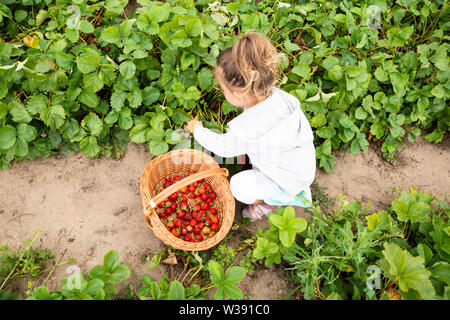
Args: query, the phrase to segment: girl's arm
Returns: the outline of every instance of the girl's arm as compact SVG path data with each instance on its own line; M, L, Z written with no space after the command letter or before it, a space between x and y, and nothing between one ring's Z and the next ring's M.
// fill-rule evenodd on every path
M224 134L218 134L202 126L196 126L193 131L194 137L203 147L217 155L221 157L232 157L248 153L248 143L240 138L232 132L230 131Z

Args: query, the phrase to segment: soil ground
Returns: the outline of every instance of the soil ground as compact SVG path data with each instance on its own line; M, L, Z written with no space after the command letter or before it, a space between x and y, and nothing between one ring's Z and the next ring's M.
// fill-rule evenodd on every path
M31 236L31 230L42 230L36 245L54 252L57 260L66 249L62 262L74 257L75 262L57 268L46 284L51 290L59 287L61 279L68 276L69 266L75 265L86 273L94 266L102 263L103 255L113 248L118 252L121 260L126 262L135 275L130 281L136 285L143 274L147 273L157 279L170 270L166 265L150 269L145 258L166 247L150 230L143 217L139 182L143 168L152 158L145 146L131 143L122 159L116 160L109 158L93 160L79 154L69 157L56 156L21 162L10 169L0 170L0 244L10 243L13 247L19 246L23 240ZM420 138L414 143L407 143L399 148L398 163L395 167L384 160L375 146L370 147L368 153L336 153L337 163L335 171L330 174L318 169L316 173L316 181L333 198L337 199L338 192L346 196L348 200L357 200L363 203L372 202L371 211L375 212L385 208L396 197L392 190L395 186L406 191L410 185L421 191L431 193L436 196L447 197L450 193L449 181L450 173L450 141L448 134L440 144L431 144ZM282 270L273 267L269 269L261 269L247 275L240 284L245 297L252 299L276 299L285 297L290 289L286 284ZM18 290L26 289L26 281L22 279L9 282ZM251 224L250 229L267 228L267 220ZM240 221L242 204L237 203L235 220ZM239 243L240 231L231 236L230 244ZM301 208L296 208L297 216L308 218L308 214ZM37 286L43 281L43 277L34 281Z

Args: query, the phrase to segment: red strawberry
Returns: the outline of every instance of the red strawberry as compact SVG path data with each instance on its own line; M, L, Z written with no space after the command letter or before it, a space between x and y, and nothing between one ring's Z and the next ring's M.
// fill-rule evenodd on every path
M186 241L190 242L192 239L193 238L189 235L186 235L184 239Z
M168 215L170 215L172 212L171 208L166 208L165 210L165 214Z
M183 201L182 203L181 201L180 208L183 210L188 210L188 206L187 202Z
M175 228L174 227L171 231L171 232L175 237L179 237L179 233L177 229Z
M212 192L210 195L211 198L214 199L216 198L216 193Z
M195 198L195 194L194 193L190 193L189 196L189 198L194 199Z
M192 214L188 212L187 211L184 215L184 220L188 221L192 220Z
M185 193L187 193L188 189L188 187L186 186L182 188L181 187L180 192Z
M176 228L178 228L182 227L182 221L180 220L176 220L174 225L175 225Z
M186 196L182 195L181 198L183 202L187 202L187 200L188 200Z
M201 204L195 204L195 211L199 211L203 208L199 205Z
M176 202L173 202L170 207L172 210L173 211L175 211L177 209L178 205Z
M183 211L177 211L177 216L179 219L183 219L183 218L185 214L185 212Z
M166 182L168 181L164 182L163 187L164 188L166 188L170 186L170 182Z
M211 230L210 229L210 228L206 226L206 227L203 228L201 232L203 233L201 234L208 235L209 234Z
M196 226L193 230L193 233L197 235L200 234L201 230L201 228L197 227Z
M170 182L171 181L171 177L166 177L165 180L166 182Z
M189 224L186 228L188 232L192 232L193 231L193 227L190 225Z
M185 229L184 226L181 230L181 234L183 235L187 235L188 231L186 227Z
M167 227L171 229L174 228L174 223L175 222L171 221L169 223L168 221Z
M210 184L206 182L202 185L207 189L210 187Z
M190 226L190 222L188 221L184 221L184 226Z
M191 221L190 219L190 224L192 227L196 226L198 222L194 219L192 219Z
M198 225L199 228L202 229L205 227L205 223L204 222L200 222Z
M202 241L203 239L202 235L200 233L196 238L197 241Z
M214 231L219 229L219 228L218 224L214 223L213 223L211 227L211 231L212 229Z
M205 210L209 210L210 208L209 204L207 203L203 203L202 209Z
M211 219L211 222L217 224L219 219L218 218L217 216L213 216Z
M203 187L199 189L199 193L201 194L205 194L206 193L206 189Z
M213 207L210 209L210 212L215 215L217 213L217 209Z
M188 189L189 189L190 192L194 192L196 188L194 185L190 185Z
M169 200L174 201L176 201L178 198L178 193L176 192L174 193L169 196Z
M202 196L201 196L204 201L207 201L209 199L209 195L205 193L206 194L202 194Z
M195 199L197 203L201 203L205 201L199 196L198 195Z
M212 198L208 198L206 201L206 204L207 202L210 206L212 204L214 200Z

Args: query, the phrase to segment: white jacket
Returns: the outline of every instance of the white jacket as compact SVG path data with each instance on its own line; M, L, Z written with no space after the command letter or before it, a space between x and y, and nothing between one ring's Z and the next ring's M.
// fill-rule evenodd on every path
M247 109L228 123L229 131L222 135L202 127L197 127L194 132L194 138L206 149L221 157L232 157L244 154L248 155L254 169L274 181L292 198L303 189L310 199L311 193L309 188L315 177L316 166L315 149L313 142L313 135L311 127L300 107L300 102L296 97L277 87L273 87L272 94L265 100Z

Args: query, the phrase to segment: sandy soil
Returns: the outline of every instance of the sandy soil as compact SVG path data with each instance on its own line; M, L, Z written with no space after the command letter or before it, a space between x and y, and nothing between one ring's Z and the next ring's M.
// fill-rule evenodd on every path
M136 276L130 281L136 285L144 272L158 279L170 269L163 267L148 269L148 262L142 258L166 247L151 231L143 218L139 185L140 175L151 157L144 145L130 144L126 153L120 160L108 159L92 160L80 154L70 157L57 156L19 163L11 169L0 170L0 244L8 243L15 247L31 235L31 230L42 230L37 245L55 252L57 258L67 249L62 261L75 257L75 265L87 273L94 265L101 264L105 253L112 249L117 251L122 261L126 261ZM415 143L407 143L399 149L399 164L394 167L382 159L376 147L371 146L368 154L337 153L337 169L330 175L321 170L316 171L316 179L320 186L326 187L330 196L335 196L339 193L346 195L348 200L373 201L373 211L382 209L394 199L393 187L398 186L405 190L411 185L422 191L431 193L436 196L448 196L450 192L449 182L450 160L450 140L447 136L441 144L433 145L419 138ZM252 299L276 299L289 293L282 273L271 268L246 276L240 284L245 296ZM68 268L72 263L57 268L47 284L51 290L59 287L60 280L68 275ZM267 227L267 220L252 224L251 229ZM13 281L14 287L25 289L26 281ZM236 220L241 220L240 210L242 204L237 204ZM301 207L296 212L299 217L308 217ZM239 242L238 233L231 238L231 243ZM43 279L38 279L35 284L40 284Z

